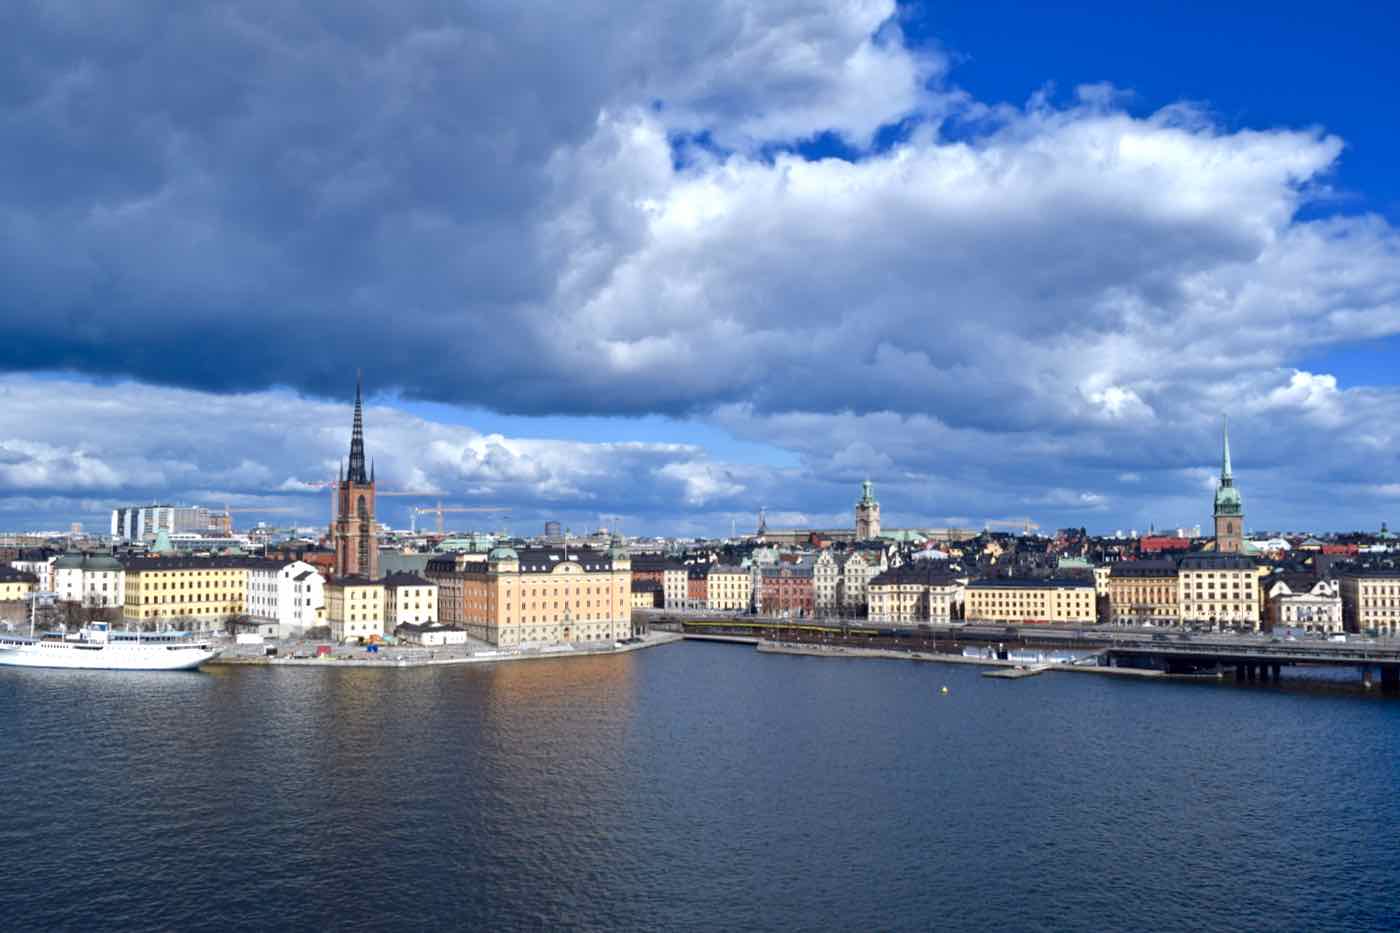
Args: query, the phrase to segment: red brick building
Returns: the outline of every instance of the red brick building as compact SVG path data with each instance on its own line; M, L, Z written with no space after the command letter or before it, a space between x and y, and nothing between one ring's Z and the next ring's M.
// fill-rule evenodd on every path
M763 614L793 618L809 618L814 611L815 595L812 564L808 563L795 564L781 563L775 566L762 568L758 598L759 611Z

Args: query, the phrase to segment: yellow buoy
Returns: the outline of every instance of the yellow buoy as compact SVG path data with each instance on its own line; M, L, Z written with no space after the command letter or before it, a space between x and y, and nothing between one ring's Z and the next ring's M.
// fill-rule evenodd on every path
M946 685L941 687L940 693L943 695L947 695L950 691Z

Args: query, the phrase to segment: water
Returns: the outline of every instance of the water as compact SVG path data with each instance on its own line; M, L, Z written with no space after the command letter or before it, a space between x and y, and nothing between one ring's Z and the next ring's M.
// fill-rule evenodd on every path
M0 670L0 775L9 794L0 823L0 917L5 929L479 929L814 930L1393 929L1400 925L1399 700L1267 688L1140 682L1061 673L1002 683L961 666L762 655L741 646L683 644L614 657L413 670L216 668L205 674L120 675Z

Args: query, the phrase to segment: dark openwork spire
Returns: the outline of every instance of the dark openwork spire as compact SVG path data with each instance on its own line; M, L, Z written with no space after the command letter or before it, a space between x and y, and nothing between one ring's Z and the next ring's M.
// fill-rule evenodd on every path
M363 484L368 484L369 480L366 471L366 465L364 449L362 407L360 378L357 373L357 382L347 480L352 483Z

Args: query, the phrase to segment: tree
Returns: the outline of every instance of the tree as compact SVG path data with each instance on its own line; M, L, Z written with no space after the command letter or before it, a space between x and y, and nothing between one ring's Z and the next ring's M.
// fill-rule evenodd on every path
M223 619L223 627L226 634L232 635L236 635L239 625L250 621L249 616L239 613L230 613Z
M80 603L75 601L63 601L58 604L58 617L67 632L72 633L80 631L85 622L85 612Z

